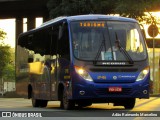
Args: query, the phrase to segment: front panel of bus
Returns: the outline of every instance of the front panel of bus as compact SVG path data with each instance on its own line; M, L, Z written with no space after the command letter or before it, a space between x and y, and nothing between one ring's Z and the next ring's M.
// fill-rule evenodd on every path
M104 20L96 21L90 20L92 21L72 21L70 24L71 37L73 61L73 67L72 65L73 70L71 74L72 78L72 83L73 99L81 99L114 98L149 98L149 80L150 78L149 73L149 69L147 56L147 52L143 36L142 35L139 26L136 22L112 21L106 21Z

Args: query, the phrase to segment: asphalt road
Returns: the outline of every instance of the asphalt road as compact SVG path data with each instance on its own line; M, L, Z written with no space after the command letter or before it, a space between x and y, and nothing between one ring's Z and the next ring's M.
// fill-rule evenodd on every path
M26 99L22 98L0 98L0 112L1 110L0 117L1 115L0 120L3 119L11 120L14 119L16 120L21 119L26 120L30 119L39 120L43 119L48 120L46 119L59 120L63 120L61 119L70 120L86 120L84 119L91 120L103 120L110 119L121 120L125 119L127 120L132 119L139 120L146 119L150 120L151 118L155 120L156 119L160 119L160 98L158 97L152 97L149 99L137 99L136 102L135 108L132 110L125 110L123 106L114 106L111 104L94 104L91 106L80 109L77 108L74 110L67 111L59 108L59 104L61 104L57 101L52 101L48 102L48 106L45 108L33 108L31 104L31 100ZM11 114L11 118L10 116L8 117L9 114ZM39 118L34 118L37 117Z

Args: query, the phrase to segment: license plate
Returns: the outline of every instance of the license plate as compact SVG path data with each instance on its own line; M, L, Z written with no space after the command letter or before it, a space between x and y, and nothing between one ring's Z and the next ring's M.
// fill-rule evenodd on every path
M109 87L109 92L122 92L122 88L120 87Z

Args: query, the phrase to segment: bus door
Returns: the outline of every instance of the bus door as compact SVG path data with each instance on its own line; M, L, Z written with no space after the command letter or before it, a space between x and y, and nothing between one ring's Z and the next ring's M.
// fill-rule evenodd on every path
M51 92L50 93L51 89L51 68L52 70L50 60L46 60L44 63L42 76L42 80L41 85L39 89L40 89L40 95L42 99L45 99L50 100L50 96Z
M56 99L57 99L56 93L57 89L57 76L58 64L57 59L53 59L52 61L51 59L51 78L50 91L51 99L55 100Z

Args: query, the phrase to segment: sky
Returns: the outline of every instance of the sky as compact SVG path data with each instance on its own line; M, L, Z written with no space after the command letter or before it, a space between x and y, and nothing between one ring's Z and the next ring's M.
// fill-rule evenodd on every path
M10 45L12 48L15 47L15 19L2 19L4 20L0 20L0 27L3 31L7 33L7 35L4 41L6 45L7 44Z
M4 38L4 43L7 44L13 48L15 47L15 21L17 20L13 19L0 19L0 29L2 29L5 33L6 31L7 35L5 39ZM36 18L36 27L40 26L42 24L43 20L42 18ZM24 17L23 22L24 27L23 32L27 31L27 24L26 26L27 19L25 18Z

